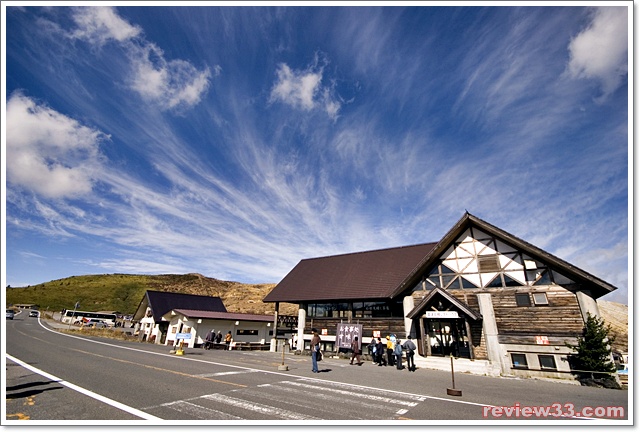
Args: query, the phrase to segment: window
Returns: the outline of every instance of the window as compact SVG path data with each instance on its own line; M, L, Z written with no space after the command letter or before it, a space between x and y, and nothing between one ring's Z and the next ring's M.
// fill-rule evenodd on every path
M258 335L258 330L253 329L249 330L245 329L239 329L236 331L236 335Z
M481 273L488 272L496 272L500 271L500 266L499 261L497 255L492 255L488 256L478 256L477 260L478 262L478 268Z
M541 369L548 370L557 370L555 359L553 355L538 355L538 357Z
M512 353L511 356L512 360L513 368L519 368L524 369L528 368L527 360L525 354Z
M537 306L544 305L549 305L546 293L533 293L534 304Z
M530 307L531 305L529 294L517 294L515 295L516 301L516 303L518 307Z

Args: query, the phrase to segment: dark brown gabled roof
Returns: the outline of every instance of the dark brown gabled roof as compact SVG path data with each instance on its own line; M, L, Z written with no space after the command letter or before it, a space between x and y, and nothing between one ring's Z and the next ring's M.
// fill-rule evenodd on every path
M427 305L431 302L432 299L439 296L448 300L451 304L464 313L473 320L478 320L482 319L482 315L477 311L476 311L464 302L451 295L441 288L434 288L429 294L422 299L418 305L405 316L408 318L413 319L424 313Z
M206 310L220 312L227 312L227 311L220 297L187 294L171 292L166 292L147 290L145 296L152 310L154 320L157 322L161 321L163 315L173 309L181 308L182 309L193 309Z
M412 270L429 254L435 243L423 244L340 255L301 260L263 300L265 302L286 302L295 303L326 300L387 299Z

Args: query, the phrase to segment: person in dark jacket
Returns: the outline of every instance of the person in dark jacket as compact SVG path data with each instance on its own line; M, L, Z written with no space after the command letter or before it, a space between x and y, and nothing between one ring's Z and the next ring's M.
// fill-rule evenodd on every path
M380 337L377 338L376 349L376 363L380 366L387 366L387 363L385 357L386 344L383 344Z
M350 364L353 365L353 363L354 357L357 361L357 365L362 365L361 358L361 351L360 344L358 338L358 336L355 336L353 340L351 345L352 353L350 361Z
M394 352L395 359L396 363L395 363L398 370L402 370L403 369L402 362L403 348L401 344L401 340L397 339L395 343Z
M369 351L369 355L370 355L372 360L372 364L376 364L376 357L375 353L376 349L375 350L376 344L376 339L374 338L372 338L368 346Z
M214 341L215 336L215 332L212 330L210 330L207 334L205 340L204 348L207 350L211 349L212 346Z

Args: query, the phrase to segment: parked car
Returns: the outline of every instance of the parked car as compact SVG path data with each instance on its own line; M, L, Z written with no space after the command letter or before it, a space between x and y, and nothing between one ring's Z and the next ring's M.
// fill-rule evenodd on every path
M107 328L109 327L108 324L103 321L97 320L89 320L89 322L85 324L85 327L100 328Z
M38 317L38 311L32 310L31 312L30 310L29 317Z
M10 319L13 320L15 314L13 310L11 309L6 309L6 319Z

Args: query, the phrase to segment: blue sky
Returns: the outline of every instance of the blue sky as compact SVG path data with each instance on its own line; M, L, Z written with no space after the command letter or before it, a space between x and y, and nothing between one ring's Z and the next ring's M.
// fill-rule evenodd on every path
M612 7L590 7L590 3L572 3L572 7L536 5L532 7L395 6L257 7L131 7L19 7L20 3L3 2L5 102L3 113L3 171L5 178L4 284L23 286L75 275L113 273L191 273L247 283L277 283L303 258L438 241L467 211L619 287L604 299L627 303L630 250L630 141L628 67L630 2L607 3Z

